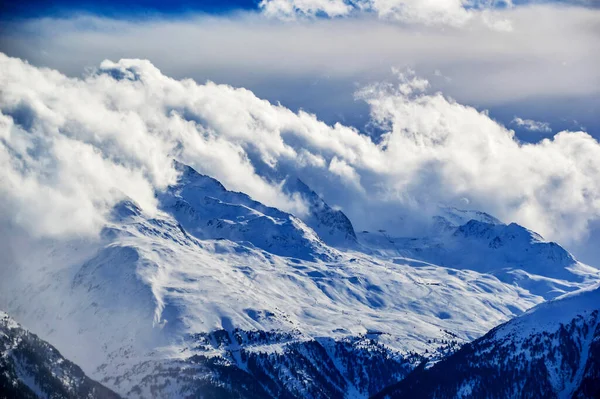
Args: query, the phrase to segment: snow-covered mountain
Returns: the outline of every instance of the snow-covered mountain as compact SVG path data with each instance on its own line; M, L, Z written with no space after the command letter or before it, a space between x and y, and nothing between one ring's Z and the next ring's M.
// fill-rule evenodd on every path
M199 239L225 239L237 242L247 242L270 253L307 260L330 259L332 254L315 233L297 217L253 200L246 194L227 190L217 180L198 173L187 165L176 164L181 173L178 184L170 187L160 198L163 209L173 215L186 230Z
M575 289L585 280L598 278L598 270L578 262L571 254L554 242L547 242L538 234L515 223L505 224L487 214L479 212L466 212L447 208L440 211L446 216L434 216L434 225L438 230L428 237L391 237L382 230L375 232L360 232L359 240L379 254L390 257L411 258L422 260L438 265L459 269L467 269L493 275L505 282L520 286L537 295L550 299ZM471 215L473 219L467 220L465 215Z
M481 212L441 209L437 222L445 220L444 226L427 237L390 237L383 231L355 234L350 220L340 211L331 207L301 181L286 182L284 189L304 200L308 212L298 217L260 203L242 193L229 191L215 180L179 163L180 176L176 184L157 194L160 211L150 216L129 200L116 205L100 239L40 240L32 246L30 237L22 238L28 248L0 275L0 305L47 340L92 376L126 397L177 397L209 392L214 397L367 397L402 378L423 361L435 362L503 322L556 295L587 286L597 279L597 271L581 264L557 244L549 243L518 225L507 225ZM17 231L10 239L20 242Z
M494 329L481 338L464 346L456 353L428 369L421 367L399 383L382 391L376 398L415 398L419 397L454 398L468 397L487 398L527 397L534 398L600 398L600 287L593 287L569 294L539 305L526 313Z
M342 211L333 209L316 193L312 190L303 182L298 178L285 180L284 189L289 193L293 195L299 195L308 206L309 213L303 219L306 224L311 227L326 244L338 247L355 247L357 239L352 223Z
M116 393L87 377L79 367L63 357L54 347L23 328L5 313L0 310L0 398L74 398L96 398L107 399L119 397Z
M496 218L484 212L472 210L466 210L453 207L446 207L440 206L437 215L433 216L433 218L436 223L435 227L439 230L444 231L451 231L467 223L472 220L483 223L492 224L490 225L502 224L502 222Z

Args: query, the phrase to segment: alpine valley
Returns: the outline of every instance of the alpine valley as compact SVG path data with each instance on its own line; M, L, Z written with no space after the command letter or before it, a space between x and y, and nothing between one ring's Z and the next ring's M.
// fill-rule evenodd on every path
M30 246L31 237L16 230L10 239L11 248L27 248L0 274L0 306L4 312L0 324L0 396L46 397L211 398L367 398L372 396L409 398L596 397L600 394L600 271L579 262L560 246L515 223L506 224L486 213L440 206L429 233L416 237L395 237L381 230L356 232L346 214L328 204L300 180L289 176L282 187L308 204L308 212L300 217L259 203L244 193L229 191L220 182L178 162L178 182L156 194L160 212L147 215L134 201L122 201L114 208L99 240L39 238ZM10 317L39 335L28 333Z

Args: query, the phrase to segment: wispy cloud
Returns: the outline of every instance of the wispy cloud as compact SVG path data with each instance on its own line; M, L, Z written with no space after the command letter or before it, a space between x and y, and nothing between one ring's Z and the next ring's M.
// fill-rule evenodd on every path
M332 18L353 15L361 13L371 13L382 19L407 23L416 23L428 25L437 25L462 26L474 19L478 19L489 27L500 30L508 30L512 28L509 20L501 18L492 11L501 6L506 7L513 6L511 1L492 2L488 1L440 0L423 1L419 0L262 0L259 4L262 10L267 16L281 18L285 20L318 16L322 15Z
M550 128L550 124L546 122L542 122L529 119L523 119L519 117L515 117L511 123L515 125L530 131L546 133L552 132L552 129Z

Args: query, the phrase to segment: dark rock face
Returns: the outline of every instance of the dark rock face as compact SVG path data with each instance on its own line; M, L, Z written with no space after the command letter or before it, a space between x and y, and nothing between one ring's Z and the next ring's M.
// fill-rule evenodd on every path
M429 369L423 364L402 381L381 391L373 398L455 398L459 397L480 398L557 398L561 397L590 398L600 397L600 309L600 303L593 304L583 311L578 310L570 321L548 322L547 318L550 312L570 312L559 305L565 300L557 300L545 309L534 311L494 329L483 337L462 347L457 353L441 361ZM537 317L540 312L544 311L543 317ZM598 299L591 295L591 300Z
M293 333L270 331L246 331L234 329L230 331L218 330L208 334L204 333L190 337L195 354L184 360L157 363L151 362L138 366L145 376L139 385L134 387L129 394L149 393L156 397L166 397L168 391L179 397L229 398L294 398L342 398L352 391L366 397L377 392L394 381L403 378L423 359L417 355L399 356L374 340L364 336L335 340L331 338L301 339ZM116 381L107 380L106 383L114 385ZM220 352L219 356L214 355L215 350Z
M62 398L120 398L117 394L86 376L78 366L63 358L59 352L49 344L21 327L4 313L0 312L0 398L37 398L41 397Z
M573 396L575 398L581 399L588 398L600 397L600 326L597 326L594 336L589 349L588 357L582 379Z

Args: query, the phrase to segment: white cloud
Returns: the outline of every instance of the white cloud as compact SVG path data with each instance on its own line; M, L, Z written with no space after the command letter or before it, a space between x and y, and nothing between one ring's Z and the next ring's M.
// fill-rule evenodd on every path
M590 116L581 105L574 105L574 99L585 99L586 107L597 107L600 93L600 51L596 28L600 23L600 10L539 5L498 11L502 18L510 20L514 29L510 32L498 32L475 23L462 28L395 24L361 15L350 18L304 20L293 23L284 23L253 14L240 14L215 17L193 15L185 18L152 18L129 21L83 16L26 20L18 25L6 23L0 42L0 51L29 60L32 64L50 67L72 76L80 76L84 68L97 65L105 59L137 58L150 60L166 74L179 79L189 77L201 82L209 80L248 88L262 97L281 102L295 109L299 107L333 115L342 113L349 117L366 112L364 108L357 110L351 95L357 82L362 85L391 78L390 67L412 67L434 87L461 102L489 108L509 104L533 104L551 116L559 108L574 107L578 112L560 115L591 125ZM546 115L532 114L538 119L556 122ZM443 77L435 77L435 70L443 72ZM519 109L510 112L516 115L526 111Z
M259 4L262 10L267 16L285 19L295 19L299 16L308 17L313 17L320 13L322 13L330 17L335 17L347 15L351 12L353 7L343 0L262 0Z
M323 15L329 17L339 17L362 12L372 13L383 19L410 23L437 24L456 26L462 26L474 18L478 18L491 27L504 30L511 30L510 22L499 18L492 13L493 9L500 3L505 6L512 6L511 2L500 1L502 2L474 0L261 0L260 5L261 9L267 16L280 18L288 20L300 17L314 17L318 15Z
M334 156L331 160L329 166L329 171L334 174L338 176L346 183L360 190L361 188L360 180L360 176L356 172L352 166L348 165L345 161L341 160Z
M512 123L527 130L532 131L539 132L548 133L552 132L549 123L545 122L537 121L529 119L523 119L519 117L515 117L512 121Z
M357 94L371 109L372 122L385 131L379 144L355 129L339 124L328 126L307 112L294 112L256 97L251 91L218 84L169 79L147 61L122 60L117 63L104 62L97 72L80 79L67 78L55 71L33 67L17 59L0 56L0 96L0 215L40 235L89 232L99 227L109 207L127 194L151 212L154 206L153 190L165 187L175 176L169 162L173 156L222 181L228 188L243 191L261 201L293 212L303 212L303 205L282 193L266 176L298 175L334 206L340 206L360 229L385 228L407 234L420 218L427 219L438 204L462 204L467 197L472 208L485 210L507 221L516 221L561 242L574 242L585 236L589 224L600 220L600 144L585 132L563 132L535 144L523 144L514 139L514 133L481 112L435 93L421 92L428 85L411 74L400 74L400 83L369 85Z
M69 79L54 71L34 68L20 61L2 55L0 80L1 86L0 155L2 207L4 212L13 213L13 221L41 235L56 235L72 233L96 233L113 205L122 198L131 197L150 213L155 210L154 189L161 189L174 180L176 173L171 164L173 157L179 157L193 164L202 159L199 169L222 179L225 183L251 193L264 202L301 213L302 205L280 194L280 190L255 174L244 149L239 143L219 137L215 131L183 118L186 104L181 101L187 90L193 91L199 87L193 82L175 82L165 77L147 61L123 61L119 64L103 62L98 72L119 72L122 78L119 82L104 73L94 74L83 80ZM236 115L206 115L217 129L222 124L234 133L249 134L235 124ZM194 101L203 102L199 106L209 109L219 101L210 98L210 91L219 90L215 85L206 85L203 95L194 95ZM256 99L253 95L242 90L236 98L240 109L246 108L243 103L246 98Z

